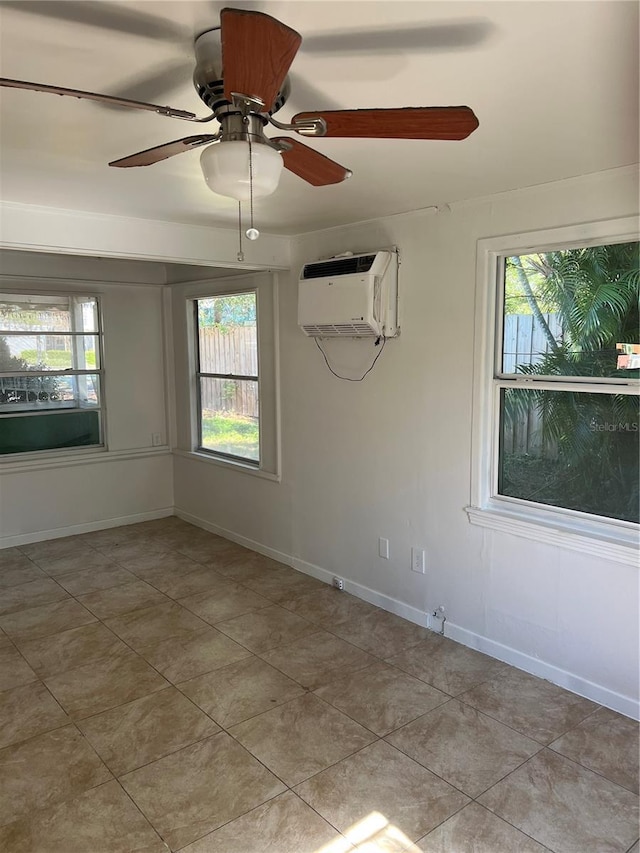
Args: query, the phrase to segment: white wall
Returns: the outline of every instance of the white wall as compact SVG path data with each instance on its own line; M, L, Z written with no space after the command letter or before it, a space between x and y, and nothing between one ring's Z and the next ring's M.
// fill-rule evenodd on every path
M0 256L0 288L45 291L79 290L100 295L103 317L105 366L105 396L108 451L23 462L4 457L0 471L0 546L90 529L91 525L122 522L160 513L170 513L173 505L171 456L167 447L152 447L152 433L160 433L162 445L167 441L167 422L164 367L162 295L165 273L163 265L99 258L87 258L5 251Z
M434 605L445 604L453 636L632 715L638 708L638 569L469 524L464 508L470 503L471 424L476 240L485 237L637 214L638 188L634 172L624 169L454 205L439 212L427 211L301 236L294 243L292 275L280 288L282 435L282 483L275 483L185 458L175 459L175 502L179 510L228 533L290 558L297 566L325 577L337 573L347 579L347 588L414 619ZM328 372L315 345L296 328L297 272L304 261L347 250L361 251L393 244L400 248L401 339L390 341L373 372L361 383L341 382ZM340 370L367 366L371 344L338 342L327 347ZM410 550L413 545L427 548L427 575L410 572ZM379 535L391 540L391 560L381 560L376 552Z

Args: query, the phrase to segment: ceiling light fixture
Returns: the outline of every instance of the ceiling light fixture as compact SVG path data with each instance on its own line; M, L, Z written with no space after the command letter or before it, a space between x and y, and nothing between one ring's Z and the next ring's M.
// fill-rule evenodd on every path
M246 140L230 140L217 142L206 147L202 152L200 162L204 178L209 188L215 193L242 201L248 201L252 195L256 198L264 197L273 193L277 188L283 167L282 155L275 148L263 143L250 145Z

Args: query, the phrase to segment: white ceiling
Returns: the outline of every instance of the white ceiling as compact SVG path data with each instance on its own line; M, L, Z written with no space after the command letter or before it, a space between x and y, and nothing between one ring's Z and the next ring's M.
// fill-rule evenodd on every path
M286 172L274 196L255 202L257 226L273 233L295 233L475 197L631 164L638 160L638 3L627 0L540 2L399 2L289 0L256 4L237 2L237 8L259 8L300 31L304 41L292 68L293 95L276 118L285 122L297 111L318 108L357 108L467 104L475 110L481 126L469 139L459 142L400 140L304 140L355 172L345 184L316 189ZM0 90L0 197L9 201L195 224L233 226L237 218L237 202L213 194L203 183L196 150L142 169L109 169L108 161L171 140L216 129L145 113L26 91ZM219 9L228 4L198 0L182 0L115 3L86 0L0 2L0 71L3 76L144 99L205 114L191 83L193 37L218 23Z

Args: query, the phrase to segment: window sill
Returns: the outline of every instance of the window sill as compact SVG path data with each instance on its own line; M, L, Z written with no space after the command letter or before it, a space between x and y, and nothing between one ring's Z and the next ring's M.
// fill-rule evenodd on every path
M605 522L569 521L561 516L553 517L553 513L536 515L534 511L523 511L491 507L484 508L469 506L465 508L471 524L561 547L609 560L629 565L638 566L638 532L633 525L623 527Z
M196 451L187 451L174 449L173 453L177 456L202 462L242 473L276 482L281 482L281 478L280 474L273 473L241 462L214 456L204 453Z
M167 455L171 452L168 446L158 446L159 447L133 449L117 451L109 451L105 448L60 454L47 454L46 458L33 458L34 454L29 454L30 458L13 459L7 458L0 460L0 476L5 475L60 468L109 462L125 461L139 458L163 455Z

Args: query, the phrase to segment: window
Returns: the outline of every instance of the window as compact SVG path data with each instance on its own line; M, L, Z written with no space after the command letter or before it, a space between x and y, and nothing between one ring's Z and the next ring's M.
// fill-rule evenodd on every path
M198 449L258 465L260 461L260 419L257 298L256 291L251 291L194 299L197 340L198 427L199 431Z
M98 299L92 296L70 295L0 293L0 454L8 454L102 445L102 348Z
M572 229L479 242L479 300L486 299L478 318L474 436L475 453L470 521L509 530L506 518L518 519L520 533L541 539L526 523L552 525L554 536L567 532L621 543L626 550L611 553L624 561L630 556L627 546L636 540L640 506L639 325L640 265L637 232L625 233L626 221L581 227L579 239ZM570 546L591 551L586 541ZM501 517L495 524L483 512Z

